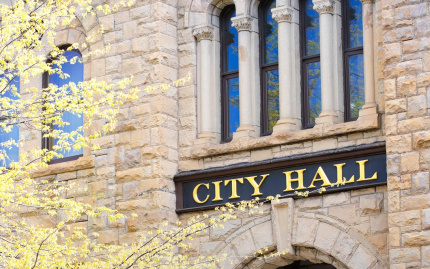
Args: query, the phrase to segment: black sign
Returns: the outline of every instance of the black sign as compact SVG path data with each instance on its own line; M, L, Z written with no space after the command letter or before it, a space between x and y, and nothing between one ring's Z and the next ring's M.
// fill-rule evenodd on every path
M280 195L284 197L291 196L296 196L295 192L309 192L314 193L323 186L328 192L382 185L387 184L385 147L363 147L355 150L348 149L332 151L318 154L310 154L299 156L302 158L293 157L268 161L255 164L239 165L216 170L206 170L185 174L180 174L175 177L177 192L177 211L181 212L208 208L227 203L253 199L257 197L263 199L269 196Z

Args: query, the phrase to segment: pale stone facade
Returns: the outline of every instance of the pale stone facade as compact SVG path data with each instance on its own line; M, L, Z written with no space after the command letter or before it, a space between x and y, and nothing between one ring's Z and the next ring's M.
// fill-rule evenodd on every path
M189 0L139 1L133 7L108 16L82 20L78 30L68 29L58 32L57 45L78 41L102 24L105 30L104 36L92 44L90 48L112 47L106 55L90 59L85 64L85 78L112 80L134 75L133 86L142 87L158 83L174 81L191 73L193 79L184 86L142 94L137 102L124 105L118 119L119 123L115 132L97 139L101 150L84 152L84 157L74 161L53 165L35 175L77 184L67 197L95 205L115 208L126 214L136 212L139 218L121 223L111 224L107 218L85 219L75 225L83 226L90 233L96 231L101 235L93 240L103 243L132 243L144 231L155 228L164 220L172 221L188 217L191 213L176 215L174 176L179 172L253 162L294 155L375 143L386 143L388 185L342 192L303 199L283 199L281 204L265 205L265 214L251 218L244 216L226 225L225 229L211 231L194 242L193 254L228 253L231 261L221 264L220 268L278 268L299 259L331 264L337 268L390 268L395 269L430 268L430 185L429 176L430 152L430 2L426 0L362 0L365 13L365 49L366 103L357 121L343 122L338 69L341 61L329 47L339 41L335 29L321 39L326 68L323 90L323 112L313 129L300 130L300 89L299 66L289 64L298 62L298 34L297 1L280 0L274 13L279 24L279 40L286 45L280 52L281 89L280 102L291 106L280 111L281 119L271 136L259 137L259 89L257 9L259 2L250 0L224 1ZM247 105L241 106L241 125L230 143L220 144L219 15L224 6L235 3L239 34L247 54L240 62L240 102ZM270 250L289 249L290 255L274 260L252 260L243 258L264 247ZM29 212L27 216L43 226L60 221L61 215L55 219ZM24 133L26 140L23 150L40 145L40 134ZM334 15L323 11L321 6L321 19L333 27L338 23ZM96 198L93 193L105 195ZM339 6L338 0L330 3Z

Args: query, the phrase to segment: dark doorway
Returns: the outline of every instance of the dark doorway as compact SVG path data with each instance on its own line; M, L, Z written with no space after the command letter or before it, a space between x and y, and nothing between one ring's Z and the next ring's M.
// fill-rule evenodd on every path
M323 263L319 264L315 264L308 261L295 261L295 262L289 265L281 267L276 268L279 269L335 269L335 267L331 265Z

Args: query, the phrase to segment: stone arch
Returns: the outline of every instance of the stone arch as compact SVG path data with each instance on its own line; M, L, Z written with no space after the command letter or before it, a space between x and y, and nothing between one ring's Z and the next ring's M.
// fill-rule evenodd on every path
M224 240L215 247L213 253L233 253L235 256L221 264L220 268L274 268L287 265L296 260L308 260L315 263L326 263L342 269L358 269L389 268L376 248L357 232L339 220L321 213L294 213L294 199L288 198L277 204L272 204L272 211L270 215L252 220L233 231ZM248 258L258 251L265 249L267 253L278 250L286 253L278 257L266 260Z

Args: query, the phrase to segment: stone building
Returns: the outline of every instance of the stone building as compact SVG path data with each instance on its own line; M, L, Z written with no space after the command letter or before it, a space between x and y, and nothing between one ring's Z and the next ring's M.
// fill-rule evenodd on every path
M156 227L164 220L175 221L212 208L214 204L280 193L280 203L264 205L264 215L240 218L195 240L192 254L228 253L229 259L220 268L430 268L430 109L430 2L426 0L266 0L178 0L154 1L138 0L133 7L111 15L82 19L80 27L58 31L57 42L59 46L79 41L103 24L106 34L92 44L93 48L112 47L106 55L93 58L84 63L84 79L95 78L109 81L134 75L133 87L173 81L190 73L192 81L180 87L146 93L135 103L124 105L120 112L119 123L115 132L97 139L100 149L95 151L87 150L66 161L54 164L37 175L77 184L75 191L69 197L95 205L113 207L125 213L138 212L139 218L113 226L105 217L79 222L89 233L98 231L100 243L133 242L143 232ZM304 191L343 179L342 172L348 183L338 188L329 187L323 194L305 198L292 196L296 190ZM267 247L269 251L288 250L289 254L277 259L259 260L244 257ZM40 144L40 135L24 134L28 139L23 148ZM34 222L46 223L57 221L46 216L34 216ZM105 195L96 198L90 192Z

